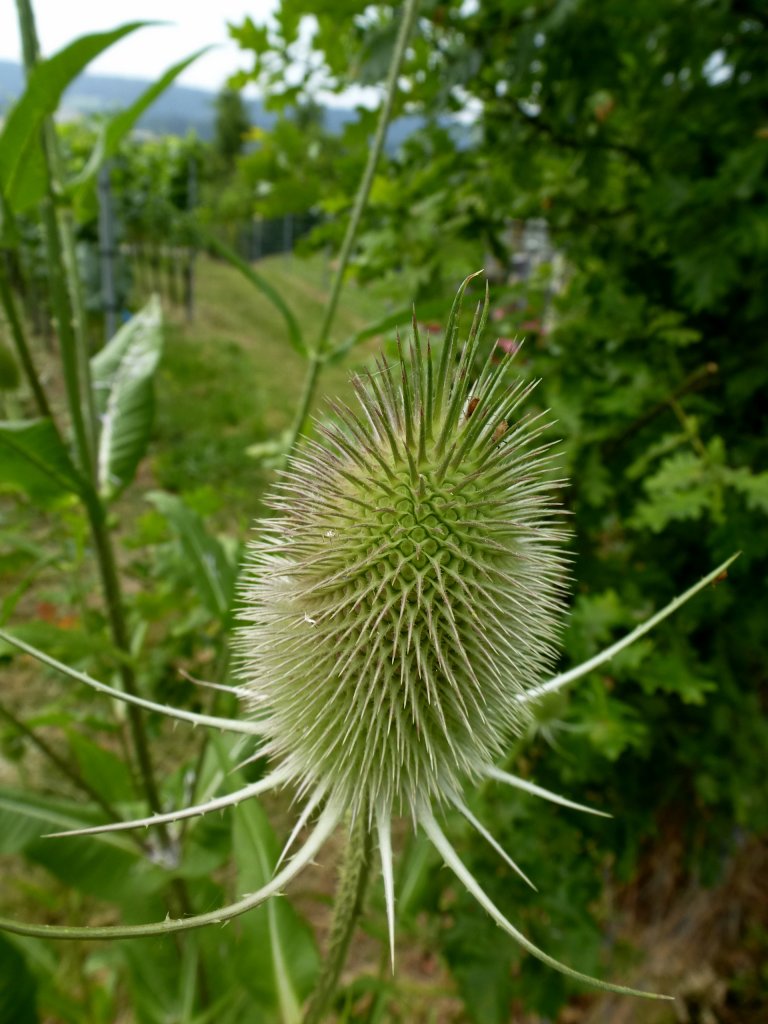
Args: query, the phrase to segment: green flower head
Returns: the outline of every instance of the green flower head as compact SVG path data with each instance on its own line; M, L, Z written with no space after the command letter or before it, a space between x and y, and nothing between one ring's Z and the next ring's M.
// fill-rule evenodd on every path
M299 787L333 797L352 811L387 816L404 809L417 817L421 806L458 798L465 785L483 776L529 713L519 697L539 682L555 656L566 576L561 515L553 499L550 445L541 444L542 417L518 413L532 387L520 380L510 383L510 357L494 349L482 368L475 370L485 310L478 310L466 344L459 346L459 313L465 282L452 311L439 360L421 344L416 324L408 359L393 367L381 359L375 371L353 381L360 408L333 407L337 417L296 455L271 502L275 517L264 522L250 551L243 592L243 615L249 622L238 642L248 705L257 715L265 711L269 753Z
M395 367L380 359L375 371L353 381L360 408L333 407L335 418L295 452L270 502L274 516L262 522L250 549L241 590L243 625L237 639L242 684L232 690L244 702L246 717L231 719L163 706L99 683L5 632L0 637L98 691L178 719L258 738L258 757L268 756L274 767L264 778L203 803L140 819L90 827L66 834L105 833L194 817L288 785L305 804L270 882L220 910L150 924L68 928L0 920L1 928L24 935L94 939L168 934L231 920L278 893L309 864L345 817L377 839L393 958L395 901L391 830L392 814L409 813L459 880L500 927L536 958L572 977L616 992L651 995L593 979L554 960L514 927L467 868L438 823L438 814L449 805L458 810L517 874L529 880L466 805L465 790L482 779L493 779L570 808L600 814L494 766L526 721L534 700L583 676L634 642L724 571L736 555L605 651L545 682L541 679L554 661L563 614L568 561L551 444L544 442L545 419L522 408L534 385L512 378L509 354L494 347L482 362L479 347L489 300L479 307L464 345L460 343L460 311L468 277L454 302L439 356L421 342L415 322L407 359L400 346ZM287 864L282 860L316 812L316 820Z

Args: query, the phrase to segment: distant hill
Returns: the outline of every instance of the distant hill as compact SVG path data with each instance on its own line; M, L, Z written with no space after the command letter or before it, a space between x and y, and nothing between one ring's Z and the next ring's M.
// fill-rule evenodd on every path
M174 84L158 99L139 121L139 127L160 135L185 135L191 131L206 140L213 136L215 92ZM123 108L131 104L151 83L147 80L87 74L82 74L65 93L61 109L64 116L102 112ZM24 88L23 68L14 62L0 60L0 113L9 107ZM416 117L404 117L391 124L388 142L390 149L396 149L422 122ZM339 133L347 123L356 119L355 109L326 107L325 121L328 131ZM274 117L258 100L245 100L252 124L267 128L272 124Z

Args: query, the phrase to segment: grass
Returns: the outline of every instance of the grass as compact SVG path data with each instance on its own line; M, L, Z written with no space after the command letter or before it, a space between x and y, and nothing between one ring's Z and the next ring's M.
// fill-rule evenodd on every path
M207 507L206 495L214 494L227 522L233 525L248 521L261 509L259 498L273 471L244 453L249 446L276 438L290 425L303 382L306 363L290 345L281 314L251 283L226 263L203 258L197 264L196 313L190 325L171 312L165 355L157 380L157 436L151 468L160 487L190 496ZM284 296L310 344L315 342L326 299L330 274L321 257L304 260L289 255L262 260L257 269ZM381 289L346 285L333 334L334 341L341 341L371 321L385 316L391 303ZM349 397L349 373L376 347L375 342L352 352L345 363L327 366L321 378L315 412L326 395Z

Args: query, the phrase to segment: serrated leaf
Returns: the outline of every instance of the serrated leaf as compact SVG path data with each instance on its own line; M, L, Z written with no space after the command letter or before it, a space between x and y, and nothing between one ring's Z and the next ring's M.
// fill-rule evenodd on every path
M45 419L0 423L0 490L13 490L23 492L36 501L51 501L68 494L83 495L86 487L75 466L52 421Z
M768 472L754 473L745 466L732 469L727 469L724 474L728 484L741 494L744 498L748 507L753 510L768 513Z
M147 305L119 330L107 345L91 361L97 408L102 418L97 460L97 476L99 492L107 500L112 499L130 483L149 442L154 410L153 378L162 352L162 318L159 300L154 296Z
M131 22L107 32L87 35L76 40L50 58L39 62L30 75L26 89L6 118L0 137L0 189L9 205L18 213L40 201L45 192L47 176L40 135L44 120L56 110L64 91L93 59L125 36L150 23L146 22Z
M201 517L178 497L164 492L153 492L146 496L165 518L178 538L199 597L209 612L224 622L228 621L234 595L236 576L236 562L229 558L224 547L218 539L207 531Z

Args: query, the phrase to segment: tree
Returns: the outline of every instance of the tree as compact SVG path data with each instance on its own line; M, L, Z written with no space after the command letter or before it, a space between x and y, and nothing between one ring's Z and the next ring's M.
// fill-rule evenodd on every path
M231 171L238 157L243 151L246 136L251 126L250 120L240 93L225 86L218 94L215 101L214 149L224 169Z

